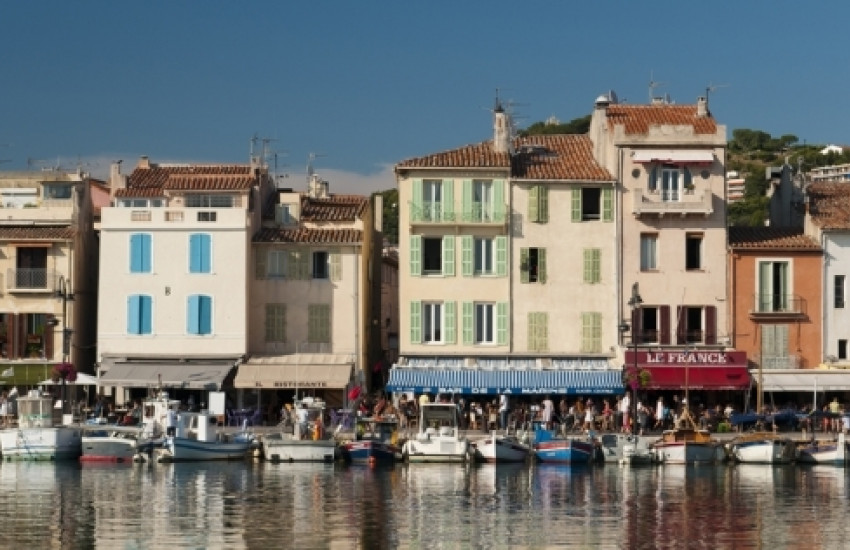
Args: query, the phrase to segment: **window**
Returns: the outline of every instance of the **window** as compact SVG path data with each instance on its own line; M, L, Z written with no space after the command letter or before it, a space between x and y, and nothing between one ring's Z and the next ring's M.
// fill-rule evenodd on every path
M163 199L151 199L127 198L118 200L116 206L121 207L135 208L158 207L156 208L163 206Z
M423 221L442 221L442 180L423 180L422 184L423 188L422 202L423 208Z
M442 248L443 238L438 238L424 237L422 240L422 268L423 274L442 274Z
M330 343L331 339L331 308L330 304L310 304L308 307L308 342L313 343Z
M759 261L758 266L758 279L757 311L763 313L789 311L790 265L788 261Z
M660 174L660 184L662 201L677 202L681 193L680 186L680 170L676 167L662 167Z
M710 306L701 307L697 306L679 306L677 310L677 344L681 345L693 343L701 343L711 345L716 344L716 306Z
M474 275L489 275L493 274L493 247L494 241L490 238L476 238L474 241Z
M592 221L596 220L613 221L613 188L586 187L573 187L572 191L571 206L571 218L573 222Z
M233 196L229 195L216 195L194 194L187 194L185 197L185 206L191 208L230 208L234 206Z
M506 276L507 272L506 266L507 252L507 237L501 236L493 238L475 237L466 235L461 237L462 274L464 277L493 275L498 276Z
M520 248L520 279L522 283L546 283L546 248Z
M650 306L644 306L639 309L640 313L640 326L638 327L638 343L662 343L660 332L659 319L659 308Z
M72 195L72 184L56 183L51 183L49 184L44 184L44 195L46 199L54 199L58 200L65 199L70 199Z
M789 329L788 325L780 324L761 324L761 366L765 369L774 369L797 368L796 359L788 354L789 348Z
M213 211L198 211L197 214L197 222L215 222L217 219L217 213Z
M531 222L544 223L548 222L548 187L544 185L532 185L529 190L528 217Z
M273 279L281 279L286 278L287 272L288 259L290 252L282 250L269 250L267 254L267 277Z
M656 165L651 169L648 185L650 193L660 193L662 202L678 202L685 191L689 192L692 188L692 183L690 171L687 168L674 165Z
M412 276L427 275L435 275L454 276L455 264L454 236L436 237L424 237L417 234L410 237L410 268Z
M581 353L597 353L601 352L601 332L602 334L601 322L602 314L597 312L581 312L582 328Z
M190 295L188 299L187 326L187 333L197 335L208 335L212 333L211 327L212 319L212 297L205 295Z
M130 234L130 273L151 273L151 234Z
M281 303L268 303L265 308L265 342L270 343L281 343L286 341L286 305Z
M211 235L198 233L197 234L191 234L189 240L189 269L190 273L211 273Z
M548 313L544 312L528 312L528 351L544 352L548 351Z
M443 304L439 302L424 302L422 305L422 343L441 343L443 340L442 336L443 332L443 317L442 312L443 308Z
M328 253L325 251L316 251L312 253L312 279L329 279L329 271L328 267L329 263L328 258Z
M291 204L277 204L275 210L275 214L276 222L282 225L288 225L293 224L297 221L293 215L293 210L295 205Z
M473 180L472 185L472 211L473 221L477 221L488 222L493 221L493 182L489 180Z
M834 308L841 309L845 307L845 275L836 275L834 278Z
M455 302L429 302L411 301L410 306L410 333L411 343L417 344L426 343L441 343L454 344L456 339L455 322Z
M640 267L641 271L651 271L657 269L657 246L658 234L641 234L640 239Z
M600 265L601 259L601 250L597 248L593 248L591 249L584 249L583 254L583 279L585 283L594 284L601 282L601 269Z
M703 234L690 233L686 235L686 270L698 270L702 269L702 251Z
M128 305L127 310L127 333L133 335L144 335L152 333L152 298L148 295L130 295L127 301Z
M15 288L22 289L44 289L48 287L47 272L47 254L48 248L32 247L16 247L15 252L16 253Z
M839 360L845 360L848 358L847 353L847 339L838 339L838 349L837 351Z
M474 344L491 344L495 342L495 331L494 304L490 303L474 303Z

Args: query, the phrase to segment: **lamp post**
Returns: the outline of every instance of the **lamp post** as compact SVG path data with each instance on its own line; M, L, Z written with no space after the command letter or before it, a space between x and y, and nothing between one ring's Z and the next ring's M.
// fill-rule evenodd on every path
M67 314L68 302L74 300L73 292L71 291L70 280L66 280L64 276L60 275L57 283L57 287L54 293L55 298L62 300L62 363L69 363L70 355L70 345L72 330L68 325ZM62 383L62 410L63 415L67 409L66 402L66 396L65 379L63 376Z
M633 375L636 383L632 384L631 409L631 431L632 435L637 435L637 389L640 383L638 373L638 325L636 312L639 312L641 306L643 301L639 293L639 286L636 281L632 286L632 293L628 303L631 313L631 337L633 348Z

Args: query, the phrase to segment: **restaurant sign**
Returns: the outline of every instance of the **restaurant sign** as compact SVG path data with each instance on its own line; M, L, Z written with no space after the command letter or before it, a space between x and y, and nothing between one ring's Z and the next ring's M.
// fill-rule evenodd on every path
M687 365L694 366L747 366L746 351L697 350L671 350L657 351L651 350L649 351L637 351L637 361L635 361L635 351L625 351L625 364L631 365L636 363L643 366L683 366Z

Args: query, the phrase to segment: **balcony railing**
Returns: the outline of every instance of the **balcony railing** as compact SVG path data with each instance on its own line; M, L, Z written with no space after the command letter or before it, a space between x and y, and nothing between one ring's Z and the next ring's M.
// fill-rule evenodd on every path
M427 202L420 204L415 204L411 202L410 205L411 221L423 223L443 223L455 221L455 213L446 209L446 205L441 202Z
M787 356L762 356L761 361L761 365L763 370L778 369L797 369L801 368L800 363L800 357L796 355L789 355Z
M7 270L6 282L8 291L53 291L53 271L42 268L11 268Z
M462 222L472 223L493 224L504 224L507 220L507 216L505 212L495 212L492 205L480 204L473 204L471 208L463 210L460 217Z
M804 301L800 296L792 294L769 294L754 294L754 306L751 313L757 315L800 315L804 314Z
M677 200L668 200L672 198L661 193L654 193L641 189L636 189L634 193L633 214L638 215L652 214L659 215L703 215L707 216L713 213L712 198L712 193L707 190L697 192L687 191L678 194Z

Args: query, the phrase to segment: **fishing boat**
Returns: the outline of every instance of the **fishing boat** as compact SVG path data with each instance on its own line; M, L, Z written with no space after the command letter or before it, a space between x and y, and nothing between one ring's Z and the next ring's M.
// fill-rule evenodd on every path
M604 462L635 465L640 464L650 464L658 462L656 454L652 448L652 444L656 438L652 437L619 433L606 433L599 436L600 447Z
M401 455L401 449L398 444L398 421L393 417L357 417L355 424L355 440L344 443L341 447L341 454L347 462L373 465L378 464L393 464Z
M420 406L418 433L406 442L402 449L402 455L405 460L411 462L464 462L471 459L471 447L467 438L460 434L460 413L455 403L425 403Z
M194 412L181 411L178 416L175 434L171 436L166 436L162 448L156 450L158 462L195 461L228 460L240 460L246 458L250 449L254 448L256 444L256 437L243 426L242 431L235 433L227 433L217 428L217 416L208 411Z
M549 430L539 429L535 431L534 453L539 461L545 462L579 464L591 462L596 453L594 442L590 439L555 437Z
M842 466L846 464L847 460L847 448L846 437L844 433L839 433L836 440L832 441L825 441L813 440L797 449L797 461L801 463L832 464Z
M167 393L159 392L154 396L148 398L143 402L141 422L138 426L103 425L96 422L82 426L82 449L81 462L114 462L145 461L151 457L155 448L162 446L165 440L167 416L169 409L176 412L179 408L181 401L169 398Z
M729 443L730 456L736 461L743 463L779 464L788 464L796 458L796 448L794 442L789 438L770 432L757 432L739 435Z
M324 420L325 402L318 399L307 398L295 403L295 409L304 408L307 412L307 420L305 425L300 424L296 419L286 418L280 425L280 431L262 436L262 443L263 455L265 459L274 462L333 462L339 455L338 446L333 434L325 429Z
M71 459L75 460L81 455L81 437L79 429L68 426L54 426L53 417L53 399L42 394L40 390L30 390L28 394L17 399L18 419L18 426L0 430L0 445L3 460L24 460L47 461Z
M477 461L491 463L516 463L526 461L532 452L532 448L525 442L516 436L508 434L499 434L492 432L483 439L478 441L473 444L474 450L474 456Z
M725 458L726 454L722 445L712 437L708 430L698 428L686 407L681 417L674 429L662 431L662 437L652 444L652 448L656 454L659 461L671 464L690 464L722 462Z

